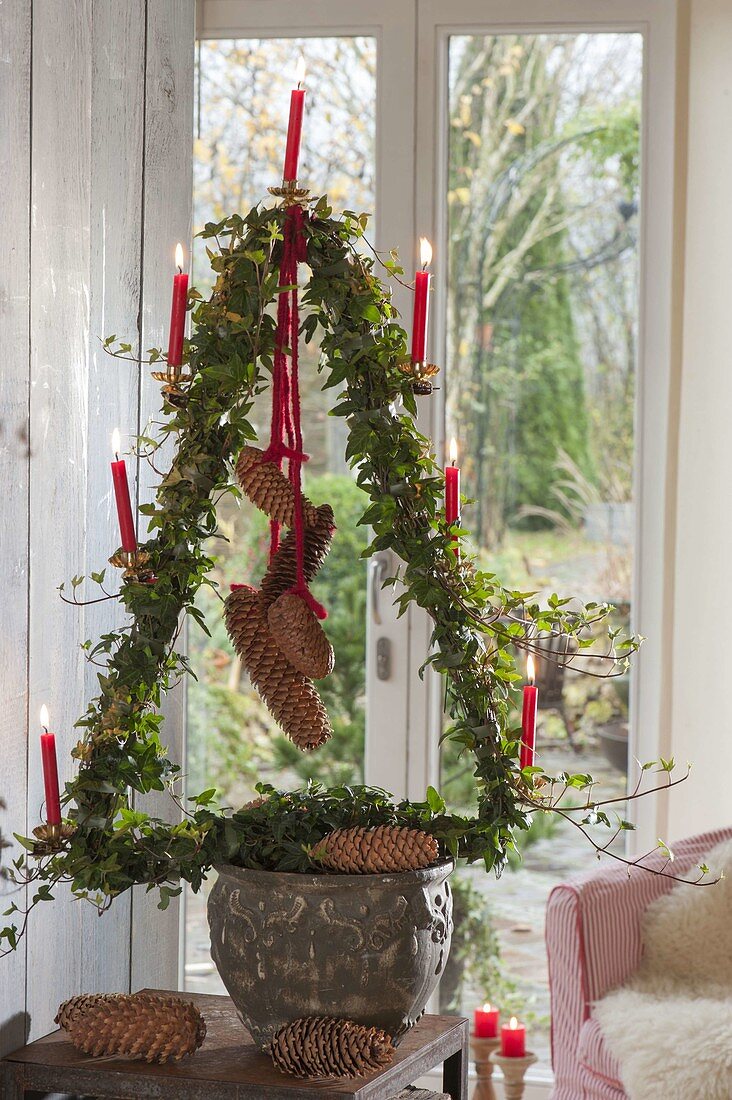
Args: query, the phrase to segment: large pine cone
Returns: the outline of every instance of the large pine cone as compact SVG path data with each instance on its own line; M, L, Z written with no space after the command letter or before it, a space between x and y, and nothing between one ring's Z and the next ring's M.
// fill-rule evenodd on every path
M329 1017L304 1017L296 1020L287 1025L276 1034L269 1047L271 1056L276 1066L285 1073L302 1078L331 1077L360 1077L384 1068L390 1064L394 1055L394 1048L388 1035L380 1029L359 1024L349 1020L340 1020Z
M313 851L312 857L331 870L352 874L368 874L401 872L424 868L435 862L439 855L439 847L435 838L420 830L397 826L382 825L374 828L357 827L335 830L327 835Z
M277 646L269 630L265 605L259 593L248 585L232 591L226 601L224 613L228 633L245 669L268 709L285 734L301 749L306 750L317 748L331 737L332 732L327 712L313 683L293 667Z
M60 1006L54 1021L62 1028L67 1030L84 1015L91 1008L101 1004L109 1004L126 995L122 994L81 994L66 1000Z
M304 528L304 547L303 560L305 583L310 583L324 562L331 545L335 524L332 508L327 503L316 508L316 515L313 524ZM295 532L291 530L283 539L261 583L261 594L267 606L296 584L297 576Z
M242 489L247 498L272 519L291 528L294 523L295 491L287 476L275 463L262 461L263 452L258 448L246 446L241 451L236 464L236 474ZM315 506L303 496L303 524L308 527L315 522L317 514Z
M70 1040L76 1048L93 1056L126 1056L152 1062L176 1061L192 1053L202 1045L206 1034L206 1025L200 1013L192 1003L178 998L139 993L132 995L120 995L111 1001L88 1006L82 1015L72 1021L68 1028Z
M315 614L297 594L285 593L270 606L267 617L270 632L277 646L297 671L313 679L322 679L333 671L335 660L334 650Z

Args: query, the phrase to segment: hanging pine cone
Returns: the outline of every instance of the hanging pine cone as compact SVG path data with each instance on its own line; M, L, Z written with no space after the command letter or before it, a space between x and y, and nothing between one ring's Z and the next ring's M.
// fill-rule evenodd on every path
M310 583L322 565L330 549L335 526L332 508L327 503L316 508L316 516L311 526L306 526L304 532L303 563L305 582ZM294 531L290 531L283 539L261 583L261 594L267 607L286 591L294 586L297 580L296 543Z
M268 608L267 619L271 635L277 646L297 671L312 679L322 679L333 671L335 660L334 650L314 613L300 597L292 593L284 593Z
M126 995L120 994L83 994L67 999L60 1006L54 1021L65 1030L69 1030L71 1026L84 1016L89 1009L101 1004L109 1004Z
M327 712L314 685L291 665L275 643L268 628L266 609L260 594L248 585L232 591L226 601L224 612L227 630L234 646L253 684L270 712L285 734L302 750L310 750L318 747L330 738L332 732Z
M274 1063L281 1071L293 1076L303 1078L332 1077L361 1077L386 1067L393 1060L394 1050L390 1037L381 1029L329 1017L306 1017L295 1020L280 1030L271 1042L269 1050Z
M439 847L434 837L420 830L407 827L383 825L373 828L357 827L333 830L312 852L312 856L328 869L350 874L368 874L402 872L424 868L435 862L439 855Z
M294 523L295 492L286 474L274 463L261 461L263 453L259 448L247 446L242 449L236 464L236 474L242 489L247 498L272 519L291 528ZM317 513L315 506L303 496L303 524L308 527L315 522Z
M139 993L132 995L119 995L110 1002L102 1001L88 1007L68 1025L69 1038L76 1048L95 1057L104 1056L126 1056L152 1062L176 1061L192 1053L202 1045L206 1034L206 1025L200 1013L192 1003L178 998Z

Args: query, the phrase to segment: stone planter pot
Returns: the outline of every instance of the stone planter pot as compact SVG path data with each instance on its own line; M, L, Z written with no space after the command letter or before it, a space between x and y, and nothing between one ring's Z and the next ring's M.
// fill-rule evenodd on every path
M388 875L293 874L242 869L227 865L217 866L218 878L209 896L208 910L213 960L244 1024L260 1048L266 1045L278 1029L296 1018L311 1015L330 1015L380 1027L396 1038L417 1022L442 973L448 955L452 928L452 898L448 878L455 864L448 861L424 870Z

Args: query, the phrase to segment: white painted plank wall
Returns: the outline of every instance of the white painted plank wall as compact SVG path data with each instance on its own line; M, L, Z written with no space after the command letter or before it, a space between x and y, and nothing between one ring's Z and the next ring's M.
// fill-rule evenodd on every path
M67 608L54 593L61 580L83 570L86 520L87 412L87 344L89 324L88 270L89 260L91 0L80 0L72 5L34 4L32 74L31 225L31 420L30 507L31 541L29 608L29 817L31 826L44 800L37 717L42 703L49 705L51 728L56 734L61 784L72 775L73 724L84 707L84 665L77 646L85 628L83 613ZM81 983L81 907L60 887L54 907L42 907L33 916L28 944L27 1006L33 1036L50 1027L57 1004Z
M123 439L136 432L139 395L139 365L112 359L102 351L101 339L116 332L134 344L141 310L141 285L144 107L143 87L140 78L145 66L145 0L117 0L116 4L95 3L93 10L91 56L91 178L90 217L91 247L89 277L90 319L88 350L88 436L87 511L86 573L103 568L110 549L120 541L109 468L112 431L118 426ZM101 921L93 908L83 906L82 969L85 990L126 989L129 981L129 950L109 949L110 943L125 945L130 943L131 893L120 898ZM86 637L95 638L120 623L117 605L106 603L90 606L86 614ZM98 689L96 666L86 665L85 698L94 697ZM116 590L117 572L108 565L107 578Z
M145 170L142 347L166 346L176 242L182 242L189 262L192 225L192 163L194 26L195 6L191 0L148 0L147 45L147 83L145 129ZM148 985L162 988L178 968L181 900L173 901L164 914L157 910L157 893L147 894L138 887L133 896L131 979L133 989ZM182 684L166 702L163 740L171 758L184 764L185 718L185 692ZM141 377L140 427L143 431L148 420L158 418L161 403L160 386L144 370ZM144 808L167 819L176 811L167 795L148 796ZM152 496L155 478L144 464L140 476L140 498L146 502ZM158 468L166 468L163 456L170 453L170 442L156 458Z
M4 834L26 830L27 593L28 579L28 491L29 293L30 95L31 0L21 0L7 10L0 9L0 146L6 184L9 166L13 165L13 186L0 186L0 237L3 257L0 267L0 483L4 489L0 509L0 559L3 563L3 597L0 621L0 796L6 800L7 811L0 814ZM17 1047L25 1038L25 947L0 964L0 1049Z
M0 555L7 568L0 639L0 793L10 804L0 818L4 832L26 832L38 819L43 796L37 718L41 702L47 702L58 741L62 779L71 776L70 749L79 736L72 726L96 688L94 670L87 666L77 645L119 619L116 607L103 604L81 611L61 604L55 586L74 574L100 568L119 541L108 470L112 427L131 437L159 399L145 369L111 360L102 353L98 338L113 331L135 344L145 323L144 347L162 340L169 314L173 244L190 232L194 0L0 0L0 134L6 169L0 197L0 232L4 258L0 268L0 475L3 485ZM100 921L91 907L61 901L34 914L24 949L0 963L0 1054L48 1029L60 999L82 990L122 989L143 984L175 985L177 974L177 914L155 926L160 913L135 940L132 966L131 898L126 898ZM179 703L169 740L173 754L182 751L183 714ZM147 919L147 902L136 908L136 919ZM25 455L29 420L31 458Z

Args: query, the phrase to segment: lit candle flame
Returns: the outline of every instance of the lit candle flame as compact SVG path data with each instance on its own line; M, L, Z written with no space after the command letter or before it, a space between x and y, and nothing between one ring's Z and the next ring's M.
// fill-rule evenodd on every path
M120 432L118 428L114 428L112 435L112 449L115 456L118 456L120 450L121 442Z
M297 86L300 87L304 84L307 69L305 60L303 56L301 56L298 61L295 77Z
M530 684L533 685L535 681L535 663L533 655L529 654L527 658L527 676Z
M458 451L456 439L453 437L451 440L449 450L449 463L452 467L457 465Z
M517 1029L518 1025L517 1017L511 1016L509 1023L509 1028L513 1030Z
M420 259L423 269L429 266L431 262L433 253L432 247L428 239L424 237L420 237Z
M176 245L175 252L175 266L182 272L184 266L185 254L181 243L180 242Z
M482 1011L487 1013L488 1012L492 1011L492 1007L490 1003L488 1002L483 1004Z
M40 724L43 729L47 731L49 724L49 714L47 706L43 704L40 710Z

